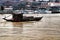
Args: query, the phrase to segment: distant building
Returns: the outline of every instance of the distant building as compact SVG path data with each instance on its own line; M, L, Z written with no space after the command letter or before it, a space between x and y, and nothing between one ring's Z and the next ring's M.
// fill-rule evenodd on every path
M48 0L51 2L60 2L60 0Z
M49 0L49 2L55 2L57 0Z

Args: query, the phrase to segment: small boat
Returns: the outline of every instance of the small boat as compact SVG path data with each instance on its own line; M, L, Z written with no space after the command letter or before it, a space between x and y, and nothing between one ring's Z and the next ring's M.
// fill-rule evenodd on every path
M21 20L19 20L7 19L3 18L4 20L12 22L19 22L30 21L38 21L42 19L42 17L34 17L36 18L32 17L26 17Z
M23 13L19 13L21 14L11 14L13 15L12 19L6 19L6 17L4 18L3 19L7 21L15 22L19 22L30 21L38 21L42 19L44 17L36 17L30 16L26 17L28 16L23 16Z

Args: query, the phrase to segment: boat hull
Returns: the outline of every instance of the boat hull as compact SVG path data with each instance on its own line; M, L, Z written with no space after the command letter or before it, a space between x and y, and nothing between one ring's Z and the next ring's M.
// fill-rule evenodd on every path
M8 19L3 18L4 20L12 22L19 22L30 21L39 21L43 18L41 17L23 17L23 19L22 20L18 20Z

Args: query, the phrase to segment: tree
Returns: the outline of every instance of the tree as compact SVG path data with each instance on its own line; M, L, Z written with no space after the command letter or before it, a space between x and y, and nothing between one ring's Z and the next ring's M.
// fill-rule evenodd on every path
M23 9L21 8L25 9L26 7L27 2L21 1L18 5L19 9Z

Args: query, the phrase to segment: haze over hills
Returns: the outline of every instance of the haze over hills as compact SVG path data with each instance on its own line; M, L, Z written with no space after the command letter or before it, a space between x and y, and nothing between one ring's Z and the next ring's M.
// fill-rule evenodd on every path
M0 0L0 4L3 3L9 4L10 3L14 4L19 3L21 2L19 1L25 1L30 2L35 1L33 0ZM55 2L60 2L60 0L35 0L36 1L44 1ZM7 1L8 1L8 2L7 3Z
M0 0L1 1L24 1L22 0ZM44 1L49 1L47 0L43 0ZM37 0L35 0L37 1L39 0ZM40 0L41 2L42 0ZM32 1L33 1L34 0L32 0Z
M34 1L32 0L0 0L1 1ZM60 0L34 0L37 1L50 1L54 2L55 1L59 1L60 3Z
M51 2L60 2L60 0L4 0L0 0L0 5L13 5L11 4L15 5L14 4L16 5L17 3L21 3L21 1L25 1L23 3L27 1L28 2L39 1L41 4L44 5L47 3L49 2L47 1ZM45 4L43 1L46 1ZM42 4L40 1L41 1L43 2Z

